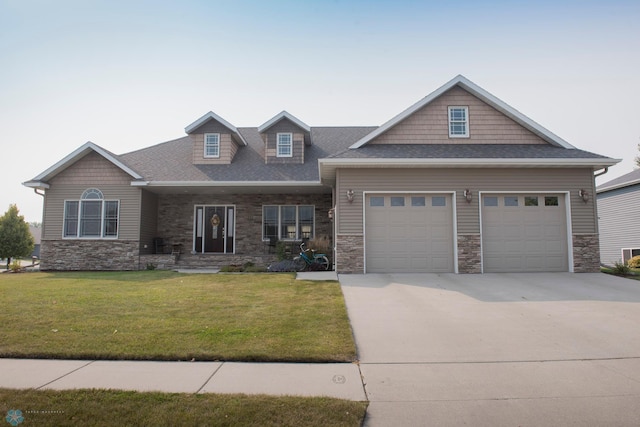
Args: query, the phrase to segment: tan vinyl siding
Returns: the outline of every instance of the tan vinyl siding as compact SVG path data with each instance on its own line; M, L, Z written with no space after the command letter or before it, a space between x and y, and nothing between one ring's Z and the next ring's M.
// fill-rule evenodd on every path
M587 234L597 232L595 209L593 199L585 204L576 193L583 187L592 194L593 184L593 175L591 169L544 169L540 168L522 169L473 168L459 169L339 169L337 175L337 234L362 234L363 191L405 192L410 191L456 191L457 215L457 234L479 234L480 230L478 191L551 192L571 191L571 201L573 234ZM348 203L345 192L351 188L355 191L354 203ZM464 200L463 191L468 188L472 191L472 202L468 203Z
M197 128L196 132L190 134L190 138L192 142L193 150L193 164L231 164L238 149L238 145L233 138L228 128L213 120L212 120ZM220 154L219 158L204 158L204 133L215 133L220 134Z
M459 87L454 87L386 132L370 142L372 144L478 144L489 143L522 144L546 144L542 139L484 102ZM469 138L448 138L448 106L467 106L469 110Z
M120 169L96 153L91 153L72 165L50 180L50 188L45 191L44 207L46 228L42 236L43 240L58 240L62 239L64 208L64 200L79 200L86 189L91 188L97 188L103 192L105 200L120 200L119 227L118 239L138 240L139 236L140 206L140 194L141 190L130 185L132 178Z
M640 248L640 230L637 226L640 215L640 184L599 194L597 201L599 220L601 263L611 265L622 259L621 248Z
M305 132L292 122L287 119L283 119L268 129L262 136L265 143L265 163L270 164L289 163L300 164L304 163L305 141ZM292 157L277 157L277 133L292 133Z
M149 254L154 253L153 240L157 233L158 196L142 189L141 194L141 210L140 233L140 250L141 254ZM143 247L147 244L147 248Z

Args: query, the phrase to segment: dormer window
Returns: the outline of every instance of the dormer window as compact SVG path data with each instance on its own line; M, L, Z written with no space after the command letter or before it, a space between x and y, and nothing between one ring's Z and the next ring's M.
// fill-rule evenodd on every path
M220 158L220 133L204 133L204 158Z
M292 133L277 133L277 157L292 157Z
M468 107L464 106L449 106L448 109L449 137L452 138L465 138L469 137L468 114Z

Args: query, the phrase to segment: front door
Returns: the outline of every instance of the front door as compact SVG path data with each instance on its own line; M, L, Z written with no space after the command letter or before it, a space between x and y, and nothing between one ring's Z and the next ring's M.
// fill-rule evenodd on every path
M194 251L197 253L234 253L235 210L233 206L196 206L194 222Z

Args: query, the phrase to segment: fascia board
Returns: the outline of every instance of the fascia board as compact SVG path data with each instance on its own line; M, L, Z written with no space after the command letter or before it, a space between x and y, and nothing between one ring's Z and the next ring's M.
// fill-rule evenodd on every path
M274 117L258 127L258 132L262 133L280 121L285 118L291 121L306 132L310 132L311 128L306 124L297 118L286 111L283 111L275 116Z
M596 193L598 194L623 188L635 185L640 184L640 179L636 179L636 180L629 181L610 186L596 188Z
M276 187L280 186L285 187L295 186L306 187L304 186L313 187L321 185L320 181L150 181L146 182L132 182L131 186L164 187L217 187L221 186L228 187Z
M50 185L44 182L40 181L35 181L31 180L33 181L28 181L21 184L24 186L30 188L39 189L37 188L46 189L50 188Z
M620 159L545 159L528 158L516 159L511 158L497 159L492 158L476 159L442 159L444 158L422 159L408 158L406 159L323 159L319 160L320 166L351 166L356 167L361 166L384 167L397 166L401 167L410 166L429 166L440 167L471 166L539 166L565 166L569 167L592 166L596 166L605 167L612 166L621 161Z
M185 128L185 132L188 134L190 133L206 122L211 119L215 120L227 128L239 138L246 147L248 145L242 136L238 131L237 128L221 117L210 110L208 113L207 113Z
M136 172L117 159L111 154L97 145L91 142L88 142L83 145L49 168L34 178L32 181L45 181L70 165L79 159L85 156L90 151L94 151L137 180L143 178Z
M391 119L369 134L359 140L348 148L353 149L357 149L388 130L417 111L433 101L447 91L457 85L473 94L526 128L530 130L545 140L553 145L569 149L575 149L575 147L566 141L540 125L501 100L475 84L461 75L460 74L424 98Z

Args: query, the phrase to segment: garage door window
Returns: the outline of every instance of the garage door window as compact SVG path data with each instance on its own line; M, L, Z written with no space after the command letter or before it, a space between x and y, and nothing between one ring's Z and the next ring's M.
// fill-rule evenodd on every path
M538 206L538 197L534 196L525 196L524 202L525 206Z
M498 205L498 198L494 196L488 196L484 197L484 206L489 207L497 207Z
M370 206L373 207L383 207L384 205L384 197L374 196L373 195L370 199Z
M446 206L446 197L442 196L436 196L432 197L432 206L435 207L441 207Z
M516 196L505 196L504 199L504 206L515 207L519 206L518 205L518 197Z
M545 196L545 206L558 206L558 197L556 196Z
M403 197L391 197L391 206L394 207L400 207L405 206L405 198Z
M411 197L411 206L414 207L422 207L426 206L425 199L425 197Z

